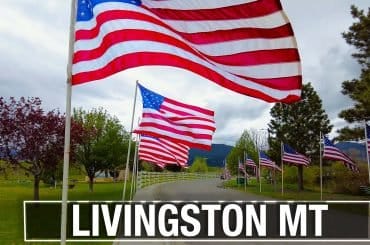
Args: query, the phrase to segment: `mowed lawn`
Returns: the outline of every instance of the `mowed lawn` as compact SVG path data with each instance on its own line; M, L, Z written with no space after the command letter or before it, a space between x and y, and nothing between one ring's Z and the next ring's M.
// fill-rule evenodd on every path
M33 182L19 183L15 181L9 182L2 182L0 184L0 244L23 244L23 200L33 200ZM78 182L73 189L69 189L68 200L122 200L123 183L98 183L94 184L94 192L89 192L87 183L82 182ZM61 200L61 187L54 189L40 183L40 200ZM130 189L130 185L129 184L126 193L129 193Z

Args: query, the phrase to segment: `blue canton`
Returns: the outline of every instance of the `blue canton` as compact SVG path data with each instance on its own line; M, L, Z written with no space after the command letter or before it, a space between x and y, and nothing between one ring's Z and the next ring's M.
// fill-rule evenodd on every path
M159 111L160 107L164 100L164 97L146 88L139 84L138 85L140 89L143 100L143 107L146 108L154 109Z
M270 160L270 159L264 152L260 151L260 158L262 158Z
M284 146L284 152L291 154L297 154L295 150L288 145L284 144L283 148Z
M325 136L324 137L324 143L326 146L330 146L335 147L333 143Z
M140 6L141 4L141 0L78 0L77 7L76 20L79 21L88 21L92 19L94 17L93 8L97 5L101 3L108 2L118 2L129 3Z

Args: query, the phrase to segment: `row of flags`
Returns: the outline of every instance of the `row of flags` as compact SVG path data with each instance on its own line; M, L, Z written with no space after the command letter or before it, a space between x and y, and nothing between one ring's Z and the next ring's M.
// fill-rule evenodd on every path
M323 146L322 158L330 160L335 160L343 162L346 167L353 172L359 172L359 169L355 162L346 154L337 147L329 140L327 136L323 136L322 140ZM308 167L311 161L308 157L304 155L299 153L287 144L282 144L282 161L295 165L300 165ZM267 154L259 150L259 162L260 166L274 169L281 170L267 155ZM366 146L367 154L370 155L370 126L365 123L365 130ZM251 167L254 169L258 168L256 164L250 157L247 157L243 166ZM240 164L239 165L238 169L241 169Z

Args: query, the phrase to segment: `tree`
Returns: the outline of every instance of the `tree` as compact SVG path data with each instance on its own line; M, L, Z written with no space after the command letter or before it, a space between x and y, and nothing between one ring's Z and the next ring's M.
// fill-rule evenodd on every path
M208 167L206 159L201 157L196 157L189 169L190 172L200 173L204 173L208 172Z
M32 174L34 178L34 199L39 201L39 185L40 179L45 170L56 168L63 158L64 146L64 137L65 117L55 110L45 113L41 107L41 102L40 98L30 98L26 99L22 96L18 101L12 97L7 101L0 96L0 155L3 160L12 165L16 165ZM80 141L81 129L80 125L72 122L71 132L71 149Z
M303 85L301 100L298 102L291 104L287 104L277 103L270 111L272 118L269 124L269 130L272 134L270 138L270 147L269 154L275 161L280 162L281 156L281 142L288 144L299 152L310 156L312 160L317 160L319 157L319 138L320 132L326 134L330 132L332 127L327 115L322 107L322 101L310 83ZM303 166L298 166L298 189L303 191Z
M348 44L354 46L357 51L352 55L361 66L361 73L359 78L348 81L344 81L342 84L342 93L350 97L354 102L353 108L342 110L338 116L350 123L357 123L357 126L350 128L348 126L338 131L340 134L338 139L345 140L356 140L364 138L363 129L358 123L361 123L365 120L370 120L370 30L370 8L368 9L367 16L363 11L352 5L351 8L351 14L356 21L349 27L349 31L341 34Z
M95 177L98 172L107 172L110 170L115 170L117 166L123 166L126 159L127 145L129 139L129 135L116 117L110 116L106 111L101 108L88 111L80 109L75 109L73 119L82 124L84 129L83 142L77 147L76 154L77 162L83 165L89 178L89 190L93 192L93 185Z
M244 131L236 143L234 148L232 148L232 149L228 155L226 160L227 164L227 167L232 174L236 174L238 170L238 163L239 161L243 161L244 157L244 154L246 154L250 157L257 163L258 159L258 155L256 147L256 143L261 143L264 139L262 135L263 134L258 133L258 131L252 130L244 130Z

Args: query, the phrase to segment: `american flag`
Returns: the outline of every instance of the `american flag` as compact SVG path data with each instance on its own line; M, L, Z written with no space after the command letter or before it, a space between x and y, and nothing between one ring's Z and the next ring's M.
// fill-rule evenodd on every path
M269 158L263 151L259 151L259 163L261 167L265 167L275 169L279 171L281 171L280 167L276 165L276 163Z
M302 86L301 64L296 42L292 28L279 0L169 0L165 1L149 0L78 0L75 28L75 39L72 66L72 84L75 85L101 79L126 69L142 66L170 66L184 69L193 72L230 90L270 102L282 101L287 103L299 100Z
M246 171L243 163L241 162L239 162L238 167L238 168L242 173L246 174Z
M343 152L339 149L325 136L323 138L324 147L323 152L323 158L331 160L335 160L342 161L348 169L354 172L359 172L359 170L356 164Z
M167 139L174 142L186 145L190 147L211 150L212 136L215 130L214 113L213 111L195 106L182 103L162 96L146 88L139 84L139 86L143 100L143 112L142 119L138 128L133 132L140 134Z
M245 164L247 167L252 167L255 174L256 174L257 165L255 163L249 156L247 156Z
M158 165L163 168L167 165L172 165L176 164L182 167L188 166L187 165L189 151L189 147L180 144L176 144L172 142L165 139L160 139L152 137L146 136L141 136L139 146L138 155L140 160L142 160L157 164Z
M293 148L286 144L283 144L283 154L282 159L283 161L295 164L301 165L308 166L310 162L310 159L303 155L295 151Z
M245 163L246 166L254 167L255 169L256 165L255 162L248 156Z
M368 156L370 155L370 126L366 123L365 122L365 126L366 130L365 128L366 136L366 144L367 148Z

